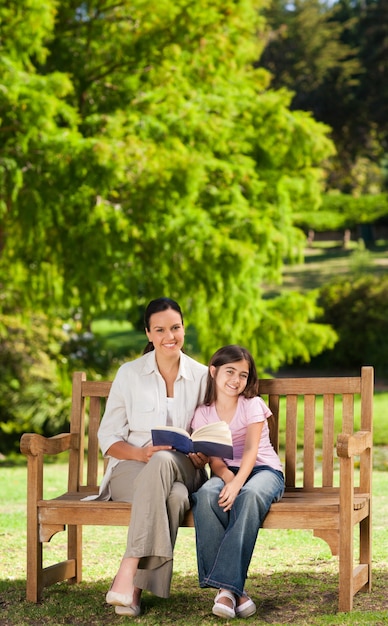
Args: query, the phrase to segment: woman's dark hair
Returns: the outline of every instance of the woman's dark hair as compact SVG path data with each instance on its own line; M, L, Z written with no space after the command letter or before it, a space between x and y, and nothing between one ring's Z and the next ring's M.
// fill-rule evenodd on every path
M153 314L172 309L179 313L182 321L182 325L184 324L182 311L178 303L175 301L167 297L160 297L149 302L145 311L144 318L144 325L146 330L150 331L150 319ZM148 342L147 346L143 349L143 355L155 349L152 342Z
M237 345L227 345L216 351L210 360L204 401L204 405L210 405L215 402L217 398L216 393L216 385L215 381L217 372L213 378L210 371L211 366L218 368L223 365L240 361L245 359L249 366L249 370L247 383L242 395L247 398L251 398L258 395L258 378L254 359L248 350Z

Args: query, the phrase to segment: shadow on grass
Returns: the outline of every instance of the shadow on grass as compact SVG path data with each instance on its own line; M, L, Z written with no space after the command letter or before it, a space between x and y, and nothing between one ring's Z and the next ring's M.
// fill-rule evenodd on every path
M34 626L67 624L97 626L104 624L140 623L145 625L178 624L183 626L227 624L223 619L216 622L211 612L215 589L199 589L196 576L175 575L170 598L166 600L158 598L148 593L144 593L143 612L139 618L129 619L117 616L113 608L105 604L105 593L111 581L84 582L78 585L58 584L45 590L42 602L38 604L25 602L25 581L0 581L0 626ZM254 573L247 581L247 591L257 603L257 614L247 620L234 619L233 624L245 623L258 624L284 624L293 623L299 626L317 624L359 624L378 625L388 623L388 598L386 592L388 581L388 569L375 569L372 594L358 593L354 600L354 611L350 614L337 614L337 575L325 572L312 574L308 571L290 572L279 572L266 575Z

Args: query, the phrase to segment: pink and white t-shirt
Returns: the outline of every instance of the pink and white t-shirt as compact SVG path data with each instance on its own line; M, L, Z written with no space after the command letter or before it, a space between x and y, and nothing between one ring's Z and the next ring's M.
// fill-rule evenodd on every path
M231 431L233 443L233 451L234 455L233 459L225 459L225 463L230 466L239 467L241 463L245 442L247 426L253 423L263 422L263 427L261 436L255 466L266 465L278 470L283 471L282 465L278 456L271 443L269 436L268 419L272 414L270 410L262 399L258 396L248 399L240 395L239 397L235 414L229 425ZM193 430L210 423L220 421L214 404L209 406L205 405L200 405L195 411L191 424Z

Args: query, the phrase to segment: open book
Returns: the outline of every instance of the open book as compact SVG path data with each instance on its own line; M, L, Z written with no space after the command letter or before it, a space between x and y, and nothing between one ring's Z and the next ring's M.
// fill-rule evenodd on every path
M223 420L205 425L197 429L190 435L188 432L181 428L170 426L159 426L151 430L153 445L170 445L176 450L186 454L193 452L201 452L208 456L214 456L233 459L233 449L231 432L227 424Z

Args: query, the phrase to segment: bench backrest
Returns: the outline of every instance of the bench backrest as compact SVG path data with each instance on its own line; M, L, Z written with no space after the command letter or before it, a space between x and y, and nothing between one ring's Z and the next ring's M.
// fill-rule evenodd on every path
M101 468L102 464L97 435L100 422L105 408L106 400L109 394L112 382L108 381L87 381L85 372L75 372L73 375L72 402L70 432L76 435L79 439L79 450L70 450L69 467L68 491L80 491L93 492L97 491L101 476ZM87 465L84 472L84 461Z
M337 434L342 433L351 434L358 429L372 431L373 397L373 367L363 367L360 376L261 379L259 391L273 413L270 423L271 440L284 463L287 491L301 488L309 490L334 488L335 484L335 449ZM73 379L72 412L70 430L79 441L79 450L70 451L69 478L69 491L80 491L93 492L97 490L103 470L103 464L99 450L97 432L111 386L111 381L87 381L85 372L74 372ZM371 458L360 458L359 491L370 491L371 471ZM316 421L322 424L322 432L317 432Z
M372 431L374 374L373 367L362 367L361 376L262 379L260 383L259 392L270 408L274 416L269 423L272 443L284 461L286 489L291 490L300 487L306 490L321 489L329 489L335 486L335 449L338 433L352 434L357 430ZM369 492L371 460L369 450L360 461L359 490ZM318 414L322 432L318 431L316 418Z

